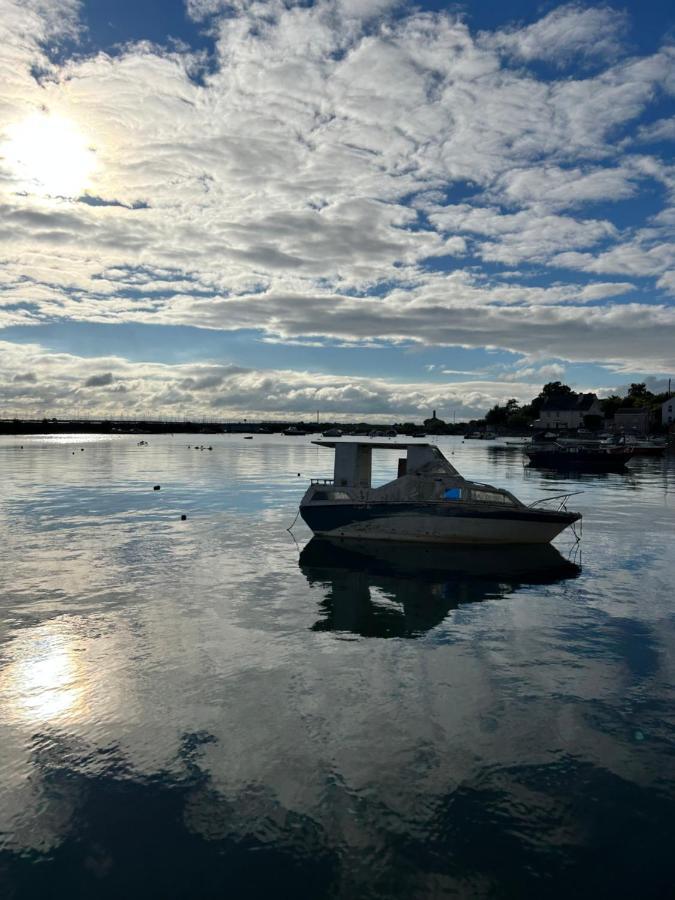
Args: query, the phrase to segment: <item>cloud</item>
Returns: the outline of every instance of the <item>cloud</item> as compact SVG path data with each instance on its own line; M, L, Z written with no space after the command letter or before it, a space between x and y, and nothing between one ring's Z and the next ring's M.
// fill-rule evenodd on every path
M0 401L7 414L59 415L86 414L144 416L149 408L157 415L181 417L189 415L239 419L254 415L271 418L313 417L319 408L325 415L343 419L372 417L376 420L395 420L403 417L422 418L433 408L460 418L471 418L508 396L528 397L532 389L527 383L503 385L477 380L454 383L403 383L389 379L285 370L263 370L233 366L184 364L130 363L122 358L106 357L95 359L52 353L37 345L0 342ZM14 368L29 365L35 368L39 378L33 385L12 384L11 372ZM93 380L99 386L117 385L113 390L97 395L85 386ZM83 374L93 366L110 368L110 372L83 380Z
M588 8L575 4L568 4L553 10L540 20L526 27L507 29L483 36L483 43L526 62L542 60L557 65L562 65L574 57L597 60L611 59L617 56L622 49L624 34L627 28L627 17L625 13L610 7L600 5Z
M637 140L644 142L671 141L675 140L675 117L660 119L648 125L641 126L638 132Z
M599 166L565 168L549 165L515 169L505 173L497 180L493 189L496 195L511 204L544 206L550 209L569 209L585 203L603 201L616 201L634 196L638 189L636 182L636 173L627 166L614 168Z
M24 373L18 373L13 376L11 380L15 384L19 383L32 384L36 384L38 379L34 372L28 372Z
M671 270L671 271L666 272L661 276L657 282L657 287L671 294L675 295L675 271Z
M91 376L85 380L84 385L85 388L100 387L105 387L111 385L114 379L111 371L103 374Z
M501 377L504 381L513 382L531 382L540 385L546 382L563 380L565 375L566 369L564 365L553 363L540 366L524 366L520 367L514 372L504 373Z
M131 43L114 54L74 55L58 66L44 48L78 35L77 3L0 1L0 146L7 127L44 107L80 125L96 154L97 168L79 202L18 192L16 173L0 158L0 325L79 321L184 325L223 330L254 329L266 339L304 345L333 341L368 345L381 340L436 346L502 347L523 354L546 351L551 357L666 369L675 363L662 331L672 325L672 308L657 290L672 291L672 169L657 157L633 152L637 140L666 128L640 124L661 91L672 89L672 54L668 47L646 56L624 56L622 45L627 18L609 7L562 6L530 25L476 33L455 13L430 13L385 2L259 3L192 0L188 12L209 29L216 43L212 70L197 83L192 73L199 58L188 50ZM523 65L545 57L557 65L580 59L594 66L563 74ZM609 203L636 204L635 222L615 221ZM195 384L171 387L196 397L218 387ZM640 212L643 192L648 195L650 216Z

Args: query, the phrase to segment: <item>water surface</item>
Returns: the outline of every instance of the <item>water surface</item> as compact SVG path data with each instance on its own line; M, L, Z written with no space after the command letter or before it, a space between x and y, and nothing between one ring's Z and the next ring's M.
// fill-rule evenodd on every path
M287 533L308 478L331 475L332 454L299 437L181 436L119 437L73 436L0 438L0 875L0 897L12 898L370 897L672 896L675 753L673 748L675 459L635 461L626 475L562 475L525 468L519 452L495 452L482 442L440 441L444 451L465 476L504 486L529 503L546 492L584 490L570 505L585 513L581 546L569 532L556 542L562 565L530 559L506 567L497 559L398 554L365 560L349 549L332 557L314 544L301 520ZM383 451L375 457L377 482L395 471L396 451Z

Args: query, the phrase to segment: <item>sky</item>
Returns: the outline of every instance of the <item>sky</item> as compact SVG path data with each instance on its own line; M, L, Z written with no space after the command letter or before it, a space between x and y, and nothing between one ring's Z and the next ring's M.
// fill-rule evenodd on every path
M675 165L675 16L664 3L588 4L350 0L0 0L0 415L204 416L222 419L314 417L392 421L473 417L511 397L527 402L551 379L607 395L636 380L662 390L675 372Z

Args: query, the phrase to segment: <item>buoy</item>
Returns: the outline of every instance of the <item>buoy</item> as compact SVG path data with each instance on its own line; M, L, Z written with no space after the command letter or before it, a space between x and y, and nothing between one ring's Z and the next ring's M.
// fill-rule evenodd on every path
M301 473L297 473L297 477L301 477Z
M182 514L181 516L181 520L184 521L187 519L187 515L186 514Z
M81 448L81 452L84 452L84 448Z
M159 491L161 488L161 486L159 485L155 485L153 488L154 491Z

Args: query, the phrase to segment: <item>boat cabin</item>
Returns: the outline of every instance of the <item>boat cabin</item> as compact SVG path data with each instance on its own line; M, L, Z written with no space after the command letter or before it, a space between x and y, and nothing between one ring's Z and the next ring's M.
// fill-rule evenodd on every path
M450 469L454 474L458 474L436 447L428 444L419 444L363 442L336 442L317 440L312 443L335 450L333 483L337 487L350 487L371 488L372 470L372 451L376 449L397 450L407 450L407 456L399 459L397 478L418 471L435 460L442 461L444 474Z
M513 495L500 488L463 478L436 445L419 443L369 442L346 441L342 442L315 440L315 444L335 450L333 479L313 479L303 502L378 501L382 502L447 501L504 505L522 505ZM404 450L406 455L398 459L398 470L394 479L378 487L372 487L372 452L377 449Z

